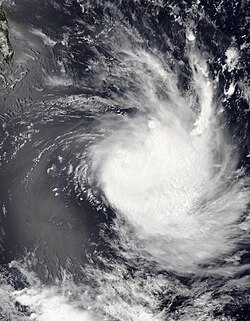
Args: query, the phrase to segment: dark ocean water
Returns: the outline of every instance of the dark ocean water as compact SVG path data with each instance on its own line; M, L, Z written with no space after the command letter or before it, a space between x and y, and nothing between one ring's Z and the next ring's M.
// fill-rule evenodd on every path
M249 184L249 8L248 1L205 1L115 0L111 1L51 0L6 1L2 2L8 18L10 39L15 53L11 64L1 63L0 122L0 320L72 321L99 320L118 321L135 320L246 321L250 319Z

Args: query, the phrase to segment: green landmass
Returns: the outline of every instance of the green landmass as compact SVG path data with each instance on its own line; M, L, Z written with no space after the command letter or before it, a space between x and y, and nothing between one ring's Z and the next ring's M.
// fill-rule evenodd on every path
M10 63L12 58L14 54L13 48L12 48L10 40L9 35L8 23L6 15L2 4L0 4L0 52L3 57L3 59L6 63Z

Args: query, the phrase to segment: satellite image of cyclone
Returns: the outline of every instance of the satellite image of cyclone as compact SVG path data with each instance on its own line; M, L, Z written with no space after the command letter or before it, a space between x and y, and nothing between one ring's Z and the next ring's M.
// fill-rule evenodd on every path
M250 0L0 0L0 321L250 321L250 53Z

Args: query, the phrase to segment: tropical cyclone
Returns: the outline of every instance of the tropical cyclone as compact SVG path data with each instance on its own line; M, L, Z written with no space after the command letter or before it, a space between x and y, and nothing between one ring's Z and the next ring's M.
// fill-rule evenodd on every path
M9 24L9 35L15 53L9 65L0 55L0 257L0 320L23 321L153 321L249 321L250 260L249 235L250 222L249 203L250 188L249 173L249 123L248 48L247 1L221 1L157 0L24 0L20 1L2 0Z

